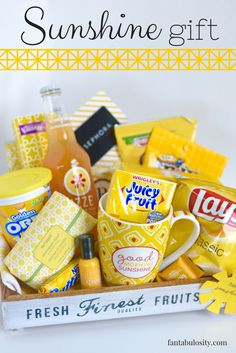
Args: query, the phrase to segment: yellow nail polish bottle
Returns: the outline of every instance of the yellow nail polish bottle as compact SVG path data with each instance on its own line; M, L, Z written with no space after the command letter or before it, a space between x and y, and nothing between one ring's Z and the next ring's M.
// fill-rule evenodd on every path
M94 250L94 240L92 235L84 234L79 237L79 241L80 247L81 257L79 260L79 266L80 276L81 288L85 289L92 288L98 288L102 287L101 274L100 265L99 261L97 257L95 257Z

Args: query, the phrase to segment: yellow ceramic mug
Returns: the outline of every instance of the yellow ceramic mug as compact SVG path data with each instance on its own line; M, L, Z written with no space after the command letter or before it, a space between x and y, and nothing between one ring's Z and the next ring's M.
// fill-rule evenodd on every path
M172 207L168 215L164 220L150 224L138 224L119 220L109 215L105 210L107 195L106 193L100 200L99 205L98 228L99 254L105 281L109 285L141 284L153 281L156 276L159 269L163 269L173 262L190 248L195 242L199 234L200 229L199 224L195 217L190 213L181 211L173 212ZM189 235L183 244L175 251L163 260L171 228L173 224L181 220L186 220L190 222L192 226Z

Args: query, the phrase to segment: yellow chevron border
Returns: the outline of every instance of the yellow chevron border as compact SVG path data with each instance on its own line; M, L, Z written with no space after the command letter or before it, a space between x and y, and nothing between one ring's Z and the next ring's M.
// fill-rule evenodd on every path
M104 71L123 71L127 70L131 71L140 70L154 71L175 70L217 70L236 70L236 49L229 48L223 49L135 49L131 48L127 49L112 49L0 49L0 71L5 70L19 71L24 70L60 70L83 71L87 70Z

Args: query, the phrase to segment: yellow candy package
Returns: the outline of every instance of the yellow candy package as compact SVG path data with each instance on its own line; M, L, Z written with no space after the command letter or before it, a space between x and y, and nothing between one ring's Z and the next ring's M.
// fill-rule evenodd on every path
M148 176L130 173L124 171L118 170L113 175L108 195L106 210L109 214L116 218L126 221L137 223L146 223L150 217L151 214L156 217L161 217L162 220L167 215L170 209L176 186L176 184L172 182L161 180Z
M117 142L120 157L123 163L124 162L139 164L142 164L142 158L144 154L147 143L153 128L158 126L184 137L190 141L194 142L196 137L197 123L195 119L182 117L175 117L171 118L168 118L132 124L119 125L115 126L115 134Z
M143 166L145 165L127 163L123 162L121 165L123 170L129 172L134 172L140 174L147 175L151 176L155 178L158 178L170 181L177 183L177 184L181 182L182 179L192 179L193 175L192 173L183 173L172 171L171 171L164 169L158 169L153 167ZM198 180L202 180L211 181L215 183L221 184L220 180L208 175L200 174L201 173L197 174L197 178Z
M185 138L161 128L157 127L153 129L146 149L144 159L144 165L150 167L184 173L189 173L197 175L199 173L213 177L217 179L221 177L228 160L227 157L215 152L195 143L191 142Z
M198 239L194 245L187 254L197 266L198 266L204 271L206 275L211 275L220 271L225 270L231 275L236 266L236 190L217 184L195 180L184 180L178 186L174 197L173 204L175 210L186 210L192 212L200 223L201 231ZM172 251L179 246L180 238L183 239L180 229L175 233L176 243L172 247Z

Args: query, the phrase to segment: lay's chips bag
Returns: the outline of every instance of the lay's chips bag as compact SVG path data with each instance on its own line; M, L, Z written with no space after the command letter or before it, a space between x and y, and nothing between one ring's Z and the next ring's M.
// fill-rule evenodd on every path
M229 276L236 267L236 190L217 184L196 180L183 180L178 186L174 197L173 204L175 210L187 210L193 213L199 222L201 227L201 231L198 239L194 245L187 254L197 266L199 266L208 276L223 270L227 270Z

